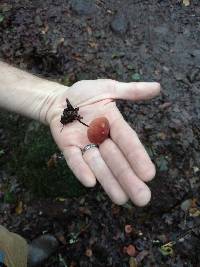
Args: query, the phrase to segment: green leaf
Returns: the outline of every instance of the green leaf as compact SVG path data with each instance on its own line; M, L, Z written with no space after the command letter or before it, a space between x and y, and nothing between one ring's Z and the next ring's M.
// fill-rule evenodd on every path
M163 156L161 156L156 162L158 167L160 171L167 171L168 169L168 163L167 159Z
M68 87L72 85L72 82L71 84L70 79L68 75L64 75L66 76L63 76L61 81L63 85L68 86Z
M133 208L133 205L130 201L128 202L123 205L122 206L127 209L130 210L134 209Z
M127 67L128 70L134 70L135 68L135 66L131 64L128 64Z
M117 52L117 51L113 53L111 57L112 57L112 59L120 58L125 56L125 53L123 52Z
M172 256L173 254L173 250L172 246L168 245L169 246L164 245L160 247L159 250L163 256Z
M4 18L4 17L1 13L0 15L0 23L3 22Z
M10 11L12 9L12 5L5 3L6 4L1 4L0 6L0 10L2 13Z
M139 73L134 73L131 77L133 81L140 81L141 79L141 77Z
M15 198L13 194L10 192L6 192L4 195L4 202L7 203L11 204L15 202Z
M73 244L77 242L78 242L78 235L81 233L71 233L70 235L69 244Z
M5 153L3 149L0 149L0 156L1 156Z

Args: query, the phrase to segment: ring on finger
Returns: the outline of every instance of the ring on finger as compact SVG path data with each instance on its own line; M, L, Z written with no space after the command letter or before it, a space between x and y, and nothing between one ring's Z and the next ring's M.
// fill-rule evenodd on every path
M95 144L91 143L92 144L87 144L82 150L82 155L88 150L92 148L98 148L99 146Z

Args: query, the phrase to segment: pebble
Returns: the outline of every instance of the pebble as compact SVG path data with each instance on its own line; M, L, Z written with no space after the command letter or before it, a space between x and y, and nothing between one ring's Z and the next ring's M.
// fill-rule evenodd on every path
M36 15L35 20L34 20L36 25L40 27L43 26L43 23L40 16L38 15Z
M181 206L180 206L183 211L186 212L191 208L192 203L192 199L188 199L184 200L181 204Z
M126 33L128 29L128 22L125 15L121 13L117 13L114 17L111 23L111 29L116 33L122 35Z
M94 3L94 1L88 0L73 0L71 4L71 6L72 10L76 12L79 15L90 15L94 13L96 13L96 7Z
M59 244L56 238L53 236L49 234L48 234L41 236L34 240L33 241L29 246L28 262L29 264L28 266L34 267L40 265L45 260L58 248Z

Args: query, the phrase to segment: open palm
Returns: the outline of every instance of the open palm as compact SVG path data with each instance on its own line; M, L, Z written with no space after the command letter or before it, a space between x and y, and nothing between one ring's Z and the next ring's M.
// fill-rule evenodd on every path
M97 179L111 199L118 204L123 204L130 198L137 206L143 206L149 202L151 195L150 191L145 183L153 178L155 174L155 168L143 146L139 140L135 132L124 120L114 101L115 99L140 100L150 99L158 94L161 86L157 83L123 83L107 79L100 79L98 80L87 80L78 82L60 93L56 98L49 111L50 119L49 119L51 131L55 141L62 152L70 168L83 185L90 187L94 186ZM64 108L66 108L66 97L74 107L79 107L79 113L83 118L84 123L89 124L93 119L104 116L109 120L110 126L110 138L106 139L99 147L90 149L82 155L82 150L84 146L90 143L87 137L87 127L77 121L67 124L61 132L62 126L60 119Z

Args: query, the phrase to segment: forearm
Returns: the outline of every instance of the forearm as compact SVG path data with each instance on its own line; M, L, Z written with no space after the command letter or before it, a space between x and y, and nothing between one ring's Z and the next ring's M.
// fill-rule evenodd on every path
M54 82L39 78L26 72L10 66L6 63L0 62L0 107L4 108L11 111L15 112L40 121L47 124L46 117L49 109L53 103L55 99L57 90L66 90L66 87Z

